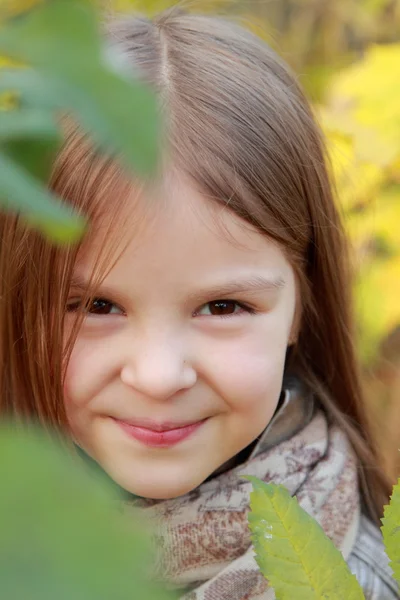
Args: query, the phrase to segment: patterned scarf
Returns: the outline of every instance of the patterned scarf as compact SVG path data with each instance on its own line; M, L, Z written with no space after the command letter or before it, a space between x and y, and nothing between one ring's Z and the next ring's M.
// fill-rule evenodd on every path
M335 425L330 424L324 412L308 397L289 389L285 394L283 403L271 422L244 462L211 478L189 494L175 499L163 501L141 501L139 510L156 525L156 540L159 553L157 576L170 584L172 588L181 590L181 600L273 600L275 595L260 572L254 557L247 521L251 484L240 477L244 475L253 475L265 481L284 485L292 495L296 495L301 506L316 519L345 557L349 556L357 533L359 516L359 497L357 479L357 461L346 437Z

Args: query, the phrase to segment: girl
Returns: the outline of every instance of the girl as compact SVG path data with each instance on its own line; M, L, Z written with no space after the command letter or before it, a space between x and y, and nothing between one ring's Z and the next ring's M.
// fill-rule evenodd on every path
M72 123L67 126L65 144L55 163L51 187L90 219L90 230L80 247L56 249L16 218L5 214L1 219L1 316L2 338L1 389L2 410L19 418L34 418L68 432L79 447L102 467L117 484L134 496L146 515L160 523L160 574L188 600L266 600L274 597L254 560L247 523L250 484L241 477L248 473L286 486L313 515L343 553L370 599L400 597L390 576L377 525L390 488L379 465L363 402L351 331L348 264L340 221L333 201L320 133L298 84L278 57L255 36L218 18L186 15L173 10L153 20L129 18L110 24L107 32L113 50L157 92L166 125L163 137L163 159L156 182L132 180L115 161L99 154Z

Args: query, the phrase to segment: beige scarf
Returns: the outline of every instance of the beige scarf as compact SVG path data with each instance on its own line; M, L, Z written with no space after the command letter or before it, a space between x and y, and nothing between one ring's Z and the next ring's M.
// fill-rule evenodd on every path
M345 557L349 556L357 533L359 516L359 499L357 479L357 461L346 437L335 425L330 424L321 408L314 408L312 400L293 389L286 392L282 405L245 462L215 476L187 495L172 500L160 501L142 501L140 510L157 525L157 546L160 550L157 574L174 588L180 589L183 600L273 600L275 595L260 572L254 557L247 521L251 484L240 477L251 474L267 482L282 484L297 498L301 506L316 519Z

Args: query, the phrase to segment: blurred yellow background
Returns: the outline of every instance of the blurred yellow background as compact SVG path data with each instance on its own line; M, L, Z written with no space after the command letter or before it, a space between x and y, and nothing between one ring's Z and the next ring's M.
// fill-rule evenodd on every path
M197 0L178 3L186 10L210 12L236 17L268 42L294 69L312 101L317 116L326 134L337 190L337 198L352 244L355 275L355 306L357 318L358 351L362 361L365 389L383 459L394 478L400 473L400 153L400 0ZM145 14L152 14L177 3L167 0L113 0L112 5L124 11L134 9Z

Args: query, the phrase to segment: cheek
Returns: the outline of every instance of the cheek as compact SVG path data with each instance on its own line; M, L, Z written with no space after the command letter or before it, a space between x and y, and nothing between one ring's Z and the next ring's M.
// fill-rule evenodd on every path
M277 403L280 395L287 347L287 331L279 333L270 331L263 322L264 327L258 327L244 335L221 343L219 348L215 347L208 353L211 376L214 380L214 386L218 388L218 393L232 409L247 415L253 410L257 411L261 407L266 410Z
M68 365L66 366L65 373L63 390L64 396L64 402L67 408L73 404L77 403L80 395L80 387L79 383L82 378L82 364L75 359L74 353L72 353Z
M101 390L111 378L115 368L111 359L110 345L103 344L98 340L94 340L80 339L79 336L71 353L69 362L66 367L64 383L64 400L67 406L83 406L89 403Z
M81 357L75 346L71 354L68 364L66 365L63 390L64 394L64 402L66 407L70 409L72 405L81 404L85 395L83 389L87 381L87 373L90 373L90 361L87 361L87 357L83 355Z

